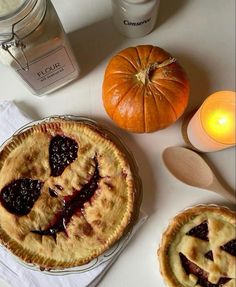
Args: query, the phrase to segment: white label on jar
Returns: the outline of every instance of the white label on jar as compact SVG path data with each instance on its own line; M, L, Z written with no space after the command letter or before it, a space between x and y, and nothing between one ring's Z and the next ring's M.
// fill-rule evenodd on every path
M25 71L22 69L17 70L20 76L36 91L46 87L62 79L75 71L75 68L69 56L65 47L64 47L52 52L29 64L29 70Z

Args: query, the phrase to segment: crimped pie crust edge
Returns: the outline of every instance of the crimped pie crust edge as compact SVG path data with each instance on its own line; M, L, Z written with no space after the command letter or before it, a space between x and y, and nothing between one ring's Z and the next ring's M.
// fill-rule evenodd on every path
M162 236L157 253L157 257L159 261L159 269L165 283L170 287L183 287L177 279L171 269L169 262L169 254L168 256L169 249L176 235L179 231L181 227L185 225L188 221L195 217L199 215L199 213L210 212L217 214L225 218L229 222L234 225L236 225L236 212L232 211L228 207L211 204L201 204L191 207L187 208L172 218Z
M134 218L134 203L136 199L134 191L134 183L132 178L129 182L128 195L127 208L124 216L120 224L112 235L111 234L102 248L98 249L89 256L83 259L66 262L46 259L39 255L31 254L30 251L24 248L24 249L16 242L10 239L10 238L4 231L0 225L0 243L2 244L14 254L24 261L28 263L32 263L44 268L49 269L62 269L82 265L87 263L101 254L115 243L123 234ZM0 153L0 170L4 161L13 149L23 142L25 138L34 133L45 132L47 128L54 129L58 128L58 126L63 125L64 127L74 125L81 125L90 132L96 133L96 135L103 139L111 145L117 156L125 160L125 156L117 147L114 142L103 136L103 133L100 134L98 130L92 127L85 124L72 121L56 119L55 121L51 121L48 123L44 123L35 125L24 131L18 135L14 136L12 139L4 148ZM129 174L132 171L128 170Z

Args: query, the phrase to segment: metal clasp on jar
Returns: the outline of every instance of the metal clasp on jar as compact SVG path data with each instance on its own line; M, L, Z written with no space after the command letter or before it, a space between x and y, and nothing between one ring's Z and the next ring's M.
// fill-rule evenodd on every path
M25 53L24 52L24 48L25 50L26 46L21 40L14 32L14 26L13 24L12 31L12 37L8 40L2 43L1 45L3 50L4 50L10 54L10 55L20 67L22 69L25 71L28 71L29 69L29 65L28 60ZM10 49L12 46L17 47L15 48L19 49L23 56L23 60L24 62L22 63L16 58L10 50Z

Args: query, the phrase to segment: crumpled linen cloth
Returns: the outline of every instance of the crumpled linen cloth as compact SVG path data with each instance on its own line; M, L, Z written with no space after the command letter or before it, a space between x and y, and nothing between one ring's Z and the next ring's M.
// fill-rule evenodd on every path
M64 275L51 275L25 267L11 254L5 248L0 246L0 278L7 282L12 287L46 287L50 286L61 287L95 287L110 267L115 261L136 232L146 220L147 216L141 211L138 221L132 230L131 234L116 254L104 262L86 272L81 272L71 273ZM32 120L26 115L11 101L0 101L0 145L11 136L15 133L14 132Z
M33 120L31 119L21 111L19 109L12 101L0 101L0 145L8 138L18 129L22 126Z

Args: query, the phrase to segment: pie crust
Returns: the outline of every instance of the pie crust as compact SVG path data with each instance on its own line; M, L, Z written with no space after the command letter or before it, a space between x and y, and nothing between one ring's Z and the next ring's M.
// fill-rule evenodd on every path
M82 265L89 262L101 254L115 243L133 224L137 218L140 202L140 194L137 193L133 171L124 151L97 126L81 122L56 118L33 126L13 137L0 152L0 242L10 250L15 255L26 262L48 269L62 269Z
M236 262L235 258L236 254L236 213L225 207L213 205L200 205L185 210L174 217L171 221L165 232L163 233L161 243L158 252L160 270L164 280L169 287L189 287L193 286L200 287L236 287Z

